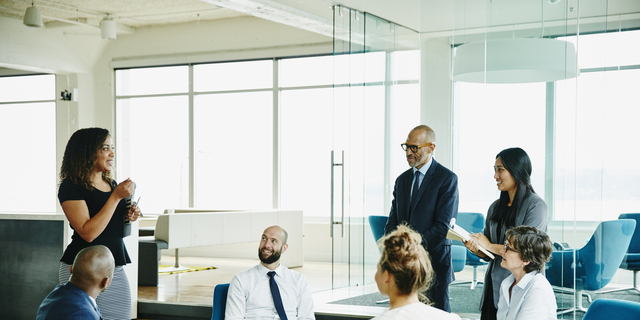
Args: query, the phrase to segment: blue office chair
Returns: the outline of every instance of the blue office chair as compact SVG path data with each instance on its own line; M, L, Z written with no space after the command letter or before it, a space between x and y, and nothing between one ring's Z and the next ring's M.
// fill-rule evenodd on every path
M376 242L384 235L384 231L388 218L387 216L377 216L373 215L369 217L369 222L374 238ZM455 273L463 270L466 262L467 257L466 256L467 252L466 247L458 248L454 248L457 246L452 246L452 261Z
M640 269L640 213L628 213L619 215L619 219L632 219L636 220L636 226L639 226L634 233L624 258L623 259L620 268L623 269L633 271L633 286L624 288L600 291L598 293L605 293L619 291L634 290L640 292L640 288L638 288L637 283L637 274Z
M636 302L621 300L600 298L602 299L596 299L589 307L582 320L593 320L610 319L614 317L618 320L635 320L640 319L640 303Z
M565 289L574 289L574 307L558 311L558 314L562 314L577 311L587 312L582 303L583 290L595 291L603 288L611 281L621 263L635 230L636 221L629 219L619 219L617 220L601 222L586 245L579 249L566 249L562 251L554 251L550 261L546 266L546 277L551 285ZM574 267L575 269L575 280L574 277Z
M385 228L388 218L387 216L380 216L372 215L368 218L372 233L374 238L376 242L383 236ZM463 270L466 260L466 248L455 248L455 246L452 246L452 261L454 269L454 273ZM377 301L377 303L383 303L389 301L386 299L381 301Z
M374 239L377 245L378 240L384 236L385 227L387 222L388 218L387 216L383 216L371 215L368 219ZM385 303L389 301L389 299L383 299L385 300L375 301L379 304Z
M212 320L224 320L226 307L227 297L229 286L229 282L224 284L219 284L214 288L213 305Z
M466 262L467 255L467 251L466 247L456 246L458 245L452 245L451 248L452 263L454 271L455 272L459 272L463 270L465 266Z
M485 225L485 217L481 213L469 212L459 212L456 223L458 225L470 233L474 233L483 232ZM470 289L473 290L478 283L483 283L483 280L478 280L477 273L477 267L485 265L489 263L481 259L476 255L467 250L463 243L461 241L453 240L453 246L461 246L465 249L466 259L465 264L473 267L473 280L469 281L457 281L453 284L462 284L471 283Z
M368 219L373 235L374 238L376 242L384 235L385 228L388 218L387 216L381 216L371 215Z

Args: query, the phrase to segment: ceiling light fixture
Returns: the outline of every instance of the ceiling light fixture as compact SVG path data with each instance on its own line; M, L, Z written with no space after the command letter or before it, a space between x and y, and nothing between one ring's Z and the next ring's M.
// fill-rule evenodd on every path
M35 6L33 2L32 1L32 6L27 8L24 16L23 23L25 25L29 27L43 27L43 24L41 16L39 11Z
M455 51L452 76L454 81L478 83L521 83L550 82L577 77L576 49L573 43L566 41L544 37L544 2L541 2L541 33L539 38L516 38L498 39L467 43L459 46ZM560 0L547 0L551 3L556 3ZM488 13L491 14L491 6Z
M480 42L472 42L459 46L456 50L453 66L453 81L480 83L518 83L549 82L576 77L576 54L574 45L570 42L554 39L526 38L516 38L484 41Z
M115 40L116 38L116 22L109 17L109 15L107 15L107 17L102 20L100 24L101 30L101 35L102 39Z

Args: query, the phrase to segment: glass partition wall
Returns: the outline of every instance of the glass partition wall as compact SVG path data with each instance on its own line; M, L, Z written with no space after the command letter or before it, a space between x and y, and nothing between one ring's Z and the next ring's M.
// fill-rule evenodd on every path
M617 220L620 214L640 212L640 171L636 164L640 151L629 144L639 136L635 125L640 111L636 88L640 82L640 35L637 11L624 13L632 3L623 1L528 1L488 0L483 3L458 0L454 2L451 40L454 126L454 171L459 175L460 211L482 212L486 217L489 205L500 196L493 179L493 166L497 152L510 147L522 147L529 155L533 164L532 183L536 193L543 197L548 206L548 233L552 240L567 249L547 265L547 277L556 288L585 290L595 298L604 297L635 300L636 290L611 296L600 295L603 290L632 286L634 273L611 251L618 246L625 252L632 229L622 228L615 235L604 228L605 222ZM564 291L565 295L557 295L559 308L587 307L589 302L574 291ZM554 55L553 46L547 46L544 41L560 45L560 54ZM563 318L582 317L582 312L566 314ZM476 50L474 55L467 55L474 45Z
M504 148L518 146L526 150L533 161L532 186L548 205L548 231L552 240L571 248L582 248L601 222L616 220L621 213L640 212L640 170L635 163L639 155L633 144L638 134L634 125L640 115L636 86L640 83L639 10L623 8L636 1L561 1L458 0L445 2L419 1L419 32L354 9L334 7L334 56L273 58L262 60L116 70L116 103L119 175L136 174L139 192L156 213L168 207L202 206L228 208L239 203L246 207L303 208L306 223L329 223L332 240L333 288L373 283L379 254L367 220L370 215L388 215L395 178L408 167L401 146L411 128L422 123L438 126L438 161L452 169L459 176L460 210L486 214L490 203L499 197L492 174L496 154ZM523 50L495 58L492 43L507 40L559 40L561 57L537 68L527 65L521 68L496 64L534 51L537 57L546 57L550 50ZM481 69L461 72L458 59L466 44L479 44L480 51L468 61ZM607 288L631 285L633 273L614 264L614 275ZM172 173L159 175L147 163L153 163L156 150L172 150L170 155L162 154L162 165ZM256 180L257 183L220 188L205 181ZM230 176L224 169L233 166L253 168ZM166 86L149 86L146 80L160 77ZM241 201L243 192L256 193L255 201ZM572 307L574 295L569 294L562 307ZM570 286L577 287L581 280L571 273ZM251 136L247 126L265 134ZM554 79L539 78L546 73L554 74ZM256 141L249 150L245 141ZM602 271L589 271L596 278ZM568 53L573 43L573 59Z
M398 158L405 156L399 145L404 141L409 130L419 123L419 34L415 31L369 14L339 6L334 6L334 47L333 68L334 72L332 137L333 149L327 156L331 166L331 223L333 278L333 288L374 283L378 253L376 243L368 226L368 216L373 215L386 215L394 180L399 172L389 170L388 164L393 161L398 164Z

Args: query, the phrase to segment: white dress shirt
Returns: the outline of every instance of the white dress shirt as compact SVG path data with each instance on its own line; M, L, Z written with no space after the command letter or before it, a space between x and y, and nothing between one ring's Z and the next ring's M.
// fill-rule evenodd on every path
M497 320L540 320L557 319L556 311L557 307L555 295L551 286L543 274L533 271L524 275L522 279L512 288L511 298L509 301L509 288L515 280L514 275L509 275L501 284L499 301L497 315Z
M242 271L235 275L230 283L225 314L225 320L248 319L280 319L274 304L269 284L268 268L259 263L256 267ZM315 319L311 292L306 277L281 265L274 270L276 274L274 278L278 286L285 311L289 320L304 319Z
M425 319L434 320L461 320L460 316L454 313L449 313L439 309L432 307L420 302L418 302L397 308L388 310L371 320L421 320Z

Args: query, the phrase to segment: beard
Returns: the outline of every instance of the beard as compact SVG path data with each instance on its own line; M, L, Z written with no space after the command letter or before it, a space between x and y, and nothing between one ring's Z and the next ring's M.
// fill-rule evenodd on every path
M281 256L282 251L282 247L280 250L276 251L275 251L269 256L264 258L261 248L259 248L258 252L259 260L265 264L271 264L279 260Z

